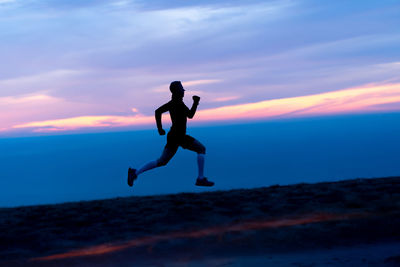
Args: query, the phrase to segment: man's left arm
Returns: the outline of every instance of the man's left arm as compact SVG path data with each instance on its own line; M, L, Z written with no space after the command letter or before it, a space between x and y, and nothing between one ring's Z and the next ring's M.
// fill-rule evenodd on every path
M191 108L188 113L188 118L191 119L193 118L196 112L197 108L198 104L199 106L200 97L198 96L193 96L193 104Z

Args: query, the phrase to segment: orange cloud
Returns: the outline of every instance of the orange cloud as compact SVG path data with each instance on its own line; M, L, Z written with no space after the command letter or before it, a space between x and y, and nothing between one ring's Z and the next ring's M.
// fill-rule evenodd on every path
M201 122L243 119L261 119L281 117L292 117L318 115L348 113L370 112L382 109L377 107L379 105L399 103L397 110L400 110L400 84L368 85L361 87L341 90L318 94L286 98L267 100L258 102L226 106L199 111L196 120ZM138 125L154 124L154 117L137 114L133 116L83 116L63 119L43 121L26 123L13 126L14 129L28 128L32 128L36 131L55 131L72 130L90 127L118 127Z

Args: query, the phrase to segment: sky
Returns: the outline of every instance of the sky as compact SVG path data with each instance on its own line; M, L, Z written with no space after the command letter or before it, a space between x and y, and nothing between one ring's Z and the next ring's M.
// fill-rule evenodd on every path
M100 0L96 1L38 0L0 0L0 137L27 136L41 134L120 130L154 127L154 110L169 100L169 82L180 79L186 89L185 103L190 107L192 94L201 96L201 102L194 123L205 124L213 122L261 120L341 114L361 114L400 111L400 1L317 1L309 0L287 1L206 1L158 1Z

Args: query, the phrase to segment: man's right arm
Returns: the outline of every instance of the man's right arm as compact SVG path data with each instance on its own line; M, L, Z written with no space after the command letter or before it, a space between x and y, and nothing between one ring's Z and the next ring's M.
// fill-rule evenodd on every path
M169 102L160 107L155 111L155 118L157 126L158 131L160 135L165 135L165 132L162 127L162 113L167 112L169 109Z

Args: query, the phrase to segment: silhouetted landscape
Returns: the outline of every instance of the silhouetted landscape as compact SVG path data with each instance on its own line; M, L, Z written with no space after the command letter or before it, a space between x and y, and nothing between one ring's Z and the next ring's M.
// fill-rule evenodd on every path
M305 183L286 186L276 185L262 188L138 197L117 198L104 200L33 206L0 209L0 266L244 266L276 265L281 266L323 266L327 265L356 266L362 265L377 266L397 266L400 262L400 177L370 179L356 179L337 182L327 182L312 184Z

